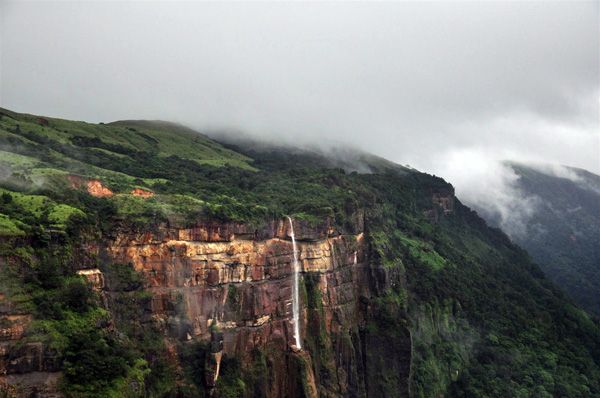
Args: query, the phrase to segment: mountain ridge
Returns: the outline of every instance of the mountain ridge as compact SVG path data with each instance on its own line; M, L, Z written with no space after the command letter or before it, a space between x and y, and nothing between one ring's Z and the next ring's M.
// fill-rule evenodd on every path
M600 324L572 303L502 231L490 227L454 195L454 188L441 178L400 167L376 167L368 174L351 172L313 154L275 150L241 154L227 147L210 161L167 154L149 140L120 125L97 125L83 136L79 122L55 121L3 113L0 117L0 165L4 171L0 183L0 317L5 327L0 337L4 350L0 360L5 391L91 397L101 396L264 397L291 396L454 396L600 396ZM291 289L294 253L287 216L291 217L302 264L300 282L302 351L292 347ZM168 130L143 130L153 140L170 136ZM143 140L147 143L133 149L129 140Z
M530 213L523 222L526 226L524 233L512 234L509 227L508 232L514 241L529 251L536 262L540 264L547 276L574 298L577 302L596 316L600 315L600 249L597 244L600 240L600 176L586 170L572 167L508 162L504 163L518 176L514 187L524 198L532 198L534 204ZM492 225L498 226L502 224L501 216L480 204L474 207Z

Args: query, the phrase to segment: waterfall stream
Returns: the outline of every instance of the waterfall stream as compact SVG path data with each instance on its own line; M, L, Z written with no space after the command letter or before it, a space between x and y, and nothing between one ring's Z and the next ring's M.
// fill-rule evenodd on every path
M301 349L300 327L299 322L300 315L299 312L299 277L300 267L298 259L298 253L297 246L295 238L294 229L292 219L288 216L290 227L290 235L292 240L293 248L293 273L292 296L292 300L293 320L295 344L298 349Z

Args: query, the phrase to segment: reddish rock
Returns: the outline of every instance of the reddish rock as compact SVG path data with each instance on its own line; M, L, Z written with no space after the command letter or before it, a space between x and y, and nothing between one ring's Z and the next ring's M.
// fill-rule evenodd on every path
M108 188L104 186L100 180L94 179L91 180L80 176L74 175L68 175L67 179L69 182L69 186L74 189L78 189L85 188L90 195L97 197L109 197L115 194Z
M190 228L163 228L150 234L146 232L141 234L119 233L107 250L115 263L131 263L136 270L144 275L148 289L153 295L151 309L158 326L162 328L168 340L199 339L209 341L213 339L213 327L222 333L222 355L235 356L248 365L252 364L252 354L256 348L270 353L268 360L272 362L272 382L268 396L295 396L296 381L290 375L298 370L298 363L291 360L289 356L294 355L308 365L309 373L304 372L309 387L308 396L315 396L317 389L309 353L303 350L293 353L290 349L294 343L292 317L292 273L293 249L284 219L252 232L246 224L202 222ZM308 224L297 223L302 239L298 239L298 256L303 274L302 279L309 277L316 281L322 302L325 332L329 334L345 333L362 319L360 297L369 295L368 271L366 266L367 248L361 231L354 235L341 235L326 222L312 229ZM218 377L220 354L208 353L205 380L208 386L215 384ZM301 336L307 337L307 318L306 303L301 303Z
M91 180L87 182L87 190L89 194L95 197L110 197L114 195L114 193L109 189L102 184L101 181L97 180Z
M153 192L146 190L138 188L136 188L131 191L131 195L140 197L145 198L149 198L154 196L155 195Z
M77 274L85 277L87 281L91 284L93 289L97 291L101 291L104 287L104 277L102 273L99 269L96 268L92 269L86 269L77 271Z

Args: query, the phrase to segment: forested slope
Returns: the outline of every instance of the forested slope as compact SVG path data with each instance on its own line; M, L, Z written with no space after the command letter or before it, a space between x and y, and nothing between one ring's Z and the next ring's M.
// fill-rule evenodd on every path
M373 157L361 157L371 173L345 171L318 153L280 148L267 150L217 142L183 128L160 122L122 122L98 125L0 111L1 188L0 207L3 372L6 391L59 391L69 396L205 396L272 396L288 394L338 396L507 396L600 396L600 325L557 289L525 252L456 199L451 185L439 178L397 166ZM302 261L303 351L294 351L286 342L291 249L286 217L293 218ZM188 267L203 271L195 276L185 274ZM35 385L33 374L47 377Z

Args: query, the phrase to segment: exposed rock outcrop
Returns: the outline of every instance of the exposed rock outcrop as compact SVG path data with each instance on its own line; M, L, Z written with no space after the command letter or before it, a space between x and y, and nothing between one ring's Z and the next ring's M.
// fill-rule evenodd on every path
M104 277L102 273L97 267L93 269L87 269L77 270L77 274L82 276L86 278L86 279L96 291L100 291L105 287Z
M161 329L167 339L184 342L190 339L211 341L205 365L205 385L212 389L217 383L222 355L239 358L244 363L250 363L255 349L278 353L268 357L273 364L268 396L296 396L298 361L308 365L302 367L302 382L308 396L316 396L322 376L314 371L317 366L311 350L314 333L324 333L329 337L327 349L337 355L327 364L334 372L326 377L337 381L324 387L333 395L352 395L365 390L363 358L359 330L369 315L364 304L378 284L372 281L372 271L368 265L368 249L362 230L362 216L351 234L341 234L327 221L315 226L295 221L294 227L298 241L298 256L302 274L301 337L308 343L306 351L294 352L291 281L293 250L288 228L283 220L255 229L243 224L207 222L188 228L160 228L152 232L136 233L120 232L106 250L115 263L132 264L135 270L144 275L148 291L152 293L151 309L153 322ZM316 313L318 307L318 324L309 325ZM352 336L358 341L344 345L342 341L351 340Z
M94 179L88 179L80 176L74 175L68 175L67 178L69 182L70 187L74 189L80 189L85 188L89 194L95 197L110 197L114 195L114 192L104 185L100 180Z
M441 216L452 214L454 212L455 198L453 190L443 190L431 193L431 198L432 208L423 211L423 213L431 222L436 223L438 222Z
M132 195L144 198L149 198L154 196L154 193L150 191L139 188L136 188L131 191L131 193Z
M114 195L114 193L108 188L101 183L101 181L97 180L91 180L87 182L87 190L90 195L97 197L109 197Z
M0 395L11 397L27 397L31 396L46 397L56 397L61 395L57 393L57 383L60 376L60 364L54 351L40 342L23 342L22 339L32 319L31 314L22 313L15 309L12 303L6 301L4 294L0 298Z

